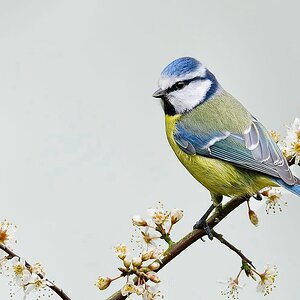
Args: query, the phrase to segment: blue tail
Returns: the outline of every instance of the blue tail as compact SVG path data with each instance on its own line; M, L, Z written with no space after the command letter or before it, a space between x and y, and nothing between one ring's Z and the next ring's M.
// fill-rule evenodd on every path
M300 183L297 183L295 185L291 186L287 184L282 180L279 178L273 178L274 181L278 183L278 184L286 189L291 192L300 197ZM298 181L299 182L299 178Z

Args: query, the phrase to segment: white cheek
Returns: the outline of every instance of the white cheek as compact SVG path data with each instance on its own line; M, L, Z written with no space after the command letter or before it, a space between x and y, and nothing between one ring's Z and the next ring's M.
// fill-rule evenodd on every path
M182 113L191 110L202 102L204 101L205 97L211 86L212 82L209 80L205 80L203 81L196 81L195 83L191 83L183 89L172 93L169 96L169 100L170 102L174 107L177 113Z

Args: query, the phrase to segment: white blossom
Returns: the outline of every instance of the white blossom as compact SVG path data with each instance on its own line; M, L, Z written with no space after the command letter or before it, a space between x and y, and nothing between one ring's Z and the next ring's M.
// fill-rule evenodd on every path
M0 223L0 244L7 246L8 246L13 243L16 243L16 241L14 237L14 234L16 230L16 226L6 220L5 220L1 222Z
M158 289L159 285L157 284L153 286L147 285L146 286L142 295L143 299L144 300L153 300L157 299L158 296L160 296L160 291Z
M299 118L295 118L294 121L289 129L290 134L291 134L295 135L299 140L300 138L300 120Z
M296 117L294 121L291 126L292 127L288 127L287 131L287 135L284 140L282 145L280 147L286 157L290 159L295 159L295 164L299 165L300 159L300 119Z
M143 289L142 286L136 286L132 280L130 280L121 288L121 292L122 296L129 296L130 294L134 294L141 295L143 293Z
M43 276L45 276L45 272L42 265L40 263L36 263L32 265L29 268L30 272L33 273L39 274Z
M170 214L169 212L158 209L155 209L151 208L147 211L150 216L155 224L158 225L163 225L167 220L168 222Z
M35 291L40 291L48 287L47 282L47 280L43 278L41 278L36 274L34 273L30 279L24 287L24 299L26 299L27 295L32 292Z
M116 255L121 259L123 259L129 254L127 246L124 244L117 244L114 248Z
M282 197L282 193L280 188L277 188L273 187L264 191L262 194L267 197L266 204L266 211L269 215L269 211L272 210L275 214L277 208L280 210L278 211L282 211L282 205L287 205L287 202L286 202L281 199Z
M240 291L243 287L239 285L238 279L237 278L233 279L231 276L227 281L220 281L220 283L222 283L227 284L227 288L223 291L221 291L221 295L227 296L227 298L238 299L239 299L239 289Z
M31 273L25 265L25 260L21 258L17 257L13 257L10 261L11 265L8 269L8 276L13 278L13 280L17 285L21 287L25 285L30 281L31 277Z
M264 295L265 295L269 294L272 290L274 286L275 278L277 277L278 273L276 266L270 266L268 264L264 273L260 274L260 280L257 287L257 292L261 293Z
M161 236L162 235L156 232L150 233L149 231L149 227L148 227L143 231L141 231L141 241L145 243L148 250L149 246L157 247L155 240L159 239Z

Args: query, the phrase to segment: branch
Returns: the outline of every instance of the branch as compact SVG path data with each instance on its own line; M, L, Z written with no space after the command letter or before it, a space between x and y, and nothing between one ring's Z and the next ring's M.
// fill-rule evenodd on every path
M176 257L183 251L190 246L195 242L200 239L206 235L205 231L202 229L194 230L189 233L179 241L171 245L167 251L167 255L160 261L160 268L155 272L157 272L161 269ZM234 198L229 201L220 209L217 208L212 216L207 221L210 228L212 229L234 210L243 203L249 200L249 197L240 197L238 198ZM222 243L240 256L243 262L247 263L255 269L251 261L238 249L226 240L222 235L217 233L213 231L214 236ZM123 300L127 298L126 296L122 296L121 291L119 290L109 297L107 300ZM287 159L289 166L295 164L295 157L289 157Z
M250 265L255 269L254 265L253 265L251 260L250 260L243 254L241 250L238 249L233 245L226 240L223 236L223 235L218 233L213 230L212 231L213 236L221 242L221 243L225 245L230 249L236 253L241 259Z
M71 300L71 298L70 298L64 293L62 289L55 285L52 281L48 280L46 281L48 281L52 284L48 286L48 287L58 295L61 299L66 300ZM16 254L11 250L9 249L5 246L1 244L0 245L0 249L1 249L5 252L11 257L9 258L18 257L20 258L20 256ZM29 268L32 266L26 261L25 264L26 267ZM42 279L45 277L41 274L36 274Z
M202 229L196 229L189 233L179 241L173 244L172 246L160 263L160 268L156 272L161 269L165 266L176 257L183 251L190 246L195 242L206 235L205 231ZM235 209L250 198L246 197L241 197L239 198L233 198L222 207L222 209L216 209L213 215L207 221L210 228L213 228ZM126 296L122 296L120 289L106 300L123 300L127 298Z
M290 157L292 156L286 158L289 165L290 166L295 164L296 165L295 161L296 163L296 157L294 156ZM298 164L300 167L300 160Z

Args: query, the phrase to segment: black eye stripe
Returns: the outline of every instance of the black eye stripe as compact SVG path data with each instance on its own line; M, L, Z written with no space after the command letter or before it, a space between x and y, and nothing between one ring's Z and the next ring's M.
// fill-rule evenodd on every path
M166 92L169 93L174 91L179 90L183 88L192 82L198 80L202 80L207 78L205 77L197 76L193 78L180 81L179 82L184 84L181 86L183 87L179 87L177 86L178 82L177 82L175 83L170 87L166 89Z

